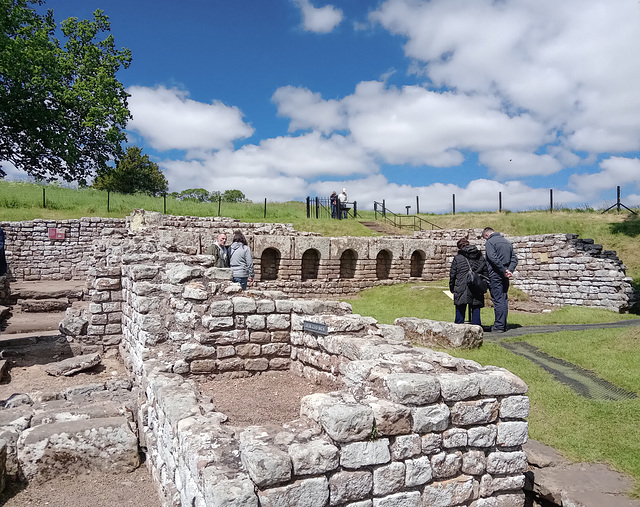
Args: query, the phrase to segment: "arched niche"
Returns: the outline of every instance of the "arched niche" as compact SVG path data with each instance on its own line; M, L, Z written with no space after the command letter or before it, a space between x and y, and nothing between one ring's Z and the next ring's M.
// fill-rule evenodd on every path
M318 278L318 274L320 258L320 252L314 248L306 250L303 254L302 259L302 281L316 279Z
M376 273L377 279L381 280L388 279L390 275L392 256L391 252L385 249L379 252L376 257Z
M342 254L340 258L340 279L349 279L354 278L356 270L357 258L357 253L351 249L346 249Z
M261 280L277 280L281 257L280 251L275 248L267 248L262 252L261 261Z
M411 254L410 265L410 277L420 278L422 277L426 256L422 250L416 250Z

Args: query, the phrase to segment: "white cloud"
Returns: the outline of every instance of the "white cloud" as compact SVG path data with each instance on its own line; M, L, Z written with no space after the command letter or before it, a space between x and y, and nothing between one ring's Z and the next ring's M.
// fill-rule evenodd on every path
M636 189L640 187L640 159L636 158L612 157L602 161L600 164L602 171L592 174L574 174L570 177L569 186L587 198L596 196L600 191L613 188L617 186L629 185Z
M253 134L253 128L242 120L243 114L238 108L225 105L218 101L206 104L188 98L188 92L176 89L168 89L162 86L154 88L134 86L126 90L131 94L129 104L133 117L129 122L127 128L141 135L155 149L162 151L174 149L189 151L188 157L201 157L202 153L229 147L234 140L246 138Z
M319 33L329 33L343 20L343 12L331 5L326 5L319 8L313 6L310 0L294 0L295 4L300 8L302 16L302 25L304 30Z
M278 88L271 99L278 106L278 115L291 118L289 129L290 133L299 129L315 129L325 133L346 128L346 118L344 114L343 107L339 101L333 100L323 101L320 93L314 93L307 89L290 86Z
M423 70L436 86L445 86L459 93L470 93L476 96L499 96L506 111L524 110L562 133L567 147L575 150L624 152L640 149L640 96L637 92L637 84L640 80L640 60L636 55L640 40L640 9L637 3L626 0L565 0L561 3L554 0L491 1L469 2L462 0L387 0L370 17L392 32L407 37L405 53L423 64Z
M437 93L418 86L408 86L401 89L387 88L381 82L363 82L358 85L354 94L344 99L348 115L348 125L355 140L361 145L382 157L385 162L396 164L428 165L442 167L459 165L464 160L460 150L468 149L479 151L502 149L521 150L532 150L547 138L545 127L527 115L510 116L499 110L499 102L490 97L473 97L448 92Z
M546 175L553 174L562 170L562 164L555 158L548 154L540 155L512 150L495 150L479 153L479 161L490 169L489 170L499 177L521 177L537 175Z

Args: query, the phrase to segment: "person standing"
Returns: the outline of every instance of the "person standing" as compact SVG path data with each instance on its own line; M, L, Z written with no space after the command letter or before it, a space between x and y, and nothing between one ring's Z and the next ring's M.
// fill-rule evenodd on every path
M483 231L483 237L486 241L485 250L489 276L489 286L490 294L494 305L495 321L490 331L500 333L506 331L507 327L508 305L508 292L510 281L518 262L511 243L499 233L494 231L491 227L486 227Z
M338 197L337 192L333 191L330 197L331 214L331 218L333 219L337 219L338 217Z
M339 209L340 217L344 219L348 218L347 217L347 211L346 204L348 199L347 197L346 188L343 188L341 193L340 193L338 197L339 203Z
M487 290L481 291L473 288L468 285L468 275L470 268L478 275L482 277L488 277L488 272L487 265L482 254L475 245L471 245L467 238L462 238L457 243L458 251L457 255L453 258L450 270L450 274L449 287L454 296L455 314L455 324L464 324L467 307L469 305L471 316L471 324L481 326L480 310L484 305L484 294Z
M206 253L214 258L214 266L221 268L228 268L230 264L229 263L229 251L227 245L226 247L227 236L224 232L217 235L216 243L215 243L209 247Z
M233 281L240 284L243 290L246 290L248 281L252 283L254 279L254 266L251 251L247 244L246 238L238 229L234 234L232 243L229 249L230 266L232 270Z
M0 276L6 275L7 271L7 265L5 253L5 234L2 228L0 226Z

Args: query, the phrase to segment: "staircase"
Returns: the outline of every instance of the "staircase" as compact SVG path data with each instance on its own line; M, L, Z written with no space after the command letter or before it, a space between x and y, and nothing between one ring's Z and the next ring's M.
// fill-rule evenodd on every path
M360 223L371 230L382 234L386 236L399 236L410 235L414 232L400 229L388 224L378 221L361 221Z
M69 345L59 331L59 324L64 317L65 310L73 304L85 298L85 281L40 281L36 282L14 282L10 284L10 295L3 303L7 306L0 306L0 377L7 366L6 360L11 359L20 365L47 362L53 359L61 359L72 355Z

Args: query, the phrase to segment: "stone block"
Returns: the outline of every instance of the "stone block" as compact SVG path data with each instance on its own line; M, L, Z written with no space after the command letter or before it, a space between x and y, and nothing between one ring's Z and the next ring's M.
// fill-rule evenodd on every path
M282 507L286 506L307 507L325 506L329 500L329 482L326 477L317 477L308 479L298 480L288 485L264 490L258 492L261 507ZM215 504L217 505L228 505L226 504Z
M394 438L390 446L391 455L393 460L400 460L416 456L421 454L422 450L421 446L422 440L420 436L416 434L411 434L407 435L402 435Z
M461 469L462 463L462 453L459 451L452 453L441 452L430 457L434 479L445 479L457 475Z
M434 506L451 506L463 504L474 498L474 482L472 477L464 475L458 477L426 486L423 492L422 497L423 505Z
M239 474L234 477L227 477L224 472L220 472L212 467L204 468L203 474L203 486L206 505L232 507L258 507L258 498L254 491L255 486L251 479L244 474Z
M484 451L474 450L467 450L462 457L462 473L469 475L479 475L483 474L486 468L486 457Z
M443 439L441 433L429 433L422 436L421 439L422 452L425 454L435 454L441 452L443 445Z
M526 443L528 439L528 423L524 421L506 421L497 423L497 431L496 444L501 447L513 447L520 446Z
M413 421L413 430L415 433L422 434L440 431L444 431L449 425L450 410L448 406L444 404L435 404L430 406L414 408L412 411Z
M440 385L436 376L416 373L394 373L387 375L384 379L384 384L392 400L402 404L415 405L424 405L435 402L440 396Z
M234 313L247 314L256 312L257 307L255 299L247 297L235 297L231 299Z
M255 359L245 359L244 364L244 368L248 371L266 371L269 366L269 360L265 358L257 358Z
M477 377L480 385L480 394L488 396L498 396L519 395L526 394L528 387L525 382L515 375L507 370L499 368L496 369L477 373Z
M40 425L25 431L21 434L17 445L19 462L25 478L30 481L46 480L63 475L76 475L92 470L113 473L131 472L139 466L138 441L136 435L131 431L128 421L123 417L79 420Z
M267 326L266 321L266 315L247 315L245 323L246 327L251 331L260 331L265 330Z
M413 491L409 492L405 492L393 494L385 497L373 499L373 507L421 507L422 505L420 493L417 491Z
M376 465L388 463L391 458L389 447L389 440L385 438L376 440L360 442L346 443L341 446L340 465L345 468L354 469L358 469L370 465Z
M431 481L433 477L433 472L430 459L428 456L424 456L414 459L407 459L405 462L406 471L405 484L408 487L420 486Z
M451 410L451 418L452 424L463 426L491 423L497 421L499 409L499 402L495 399L491 398L474 401L463 401L452 404Z
M405 406L382 399L373 399L366 402L373 410L376 424L376 428L378 435L385 436L400 435L410 433L412 424L411 417L411 411Z
M333 506L341 505L348 502L358 501L367 498L371 493L373 486L373 474L369 471L342 471L332 475L329 480L330 498L330 505Z
M357 404L348 404L337 401L329 400L327 405L322 408L320 414L319 421L321 425L327 433L334 441L342 443L353 442L367 439L372 433L374 420L372 408Z
M489 425L487 426L481 426L471 427L467 429L468 445L471 447L491 447L495 445L497 433L497 427L494 425Z
M290 480L292 476L292 466L290 457L287 453L272 445L268 445L263 443L245 442L241 440L240 449L240 453L241 460L249 475L253 481L260 489Z
M233 315L233 304L230 300L213 301L209 307L208 313L212 316L215 317L225 317Z
M479 392L479 382L475 375L449 374L442 374L437 377L439 379L442 396L445 401L459 401L473 398L477 396Z
M304 444L295 443L289 446L288 450L293 466L294 475L311 475L324 474L336 469L339 465L339 449L328 442L321 440L314 440Z
M395 325L402 327L405 333L405 338L416 344L429 347L446 348L476 348L481 346L483 341L483 329L479 326L464 324L456 324L449 322L445 322L409 317L403 317L395 320Z
M281 314L268 314L267 317L267 328L271 331L285 330L289 329L291 319L289 315Z
M180 348L180 352L182 356L185 361L192 361L198 359L216 359L216 348L204 345L193 343L183 343Z
M524 419L528 417L530 408L530 402L528 396L510 396L502 399L500 406L500 418L505 419Z
M509 474L524 473L527 468L527 462L526 455L523 451L505 452L496 451L489 454L487 458L487 473L492 474Z
M389 464L375 468L373 472L373 494L377 496L388 495L399 491L404 487L405 469L405 465L401 462L393 462Z
M467 439L468 439L466 430L462 428L457 428L453 427L455 428L450 428L444 431L442 435L443 439L442 442L442 446L445 448L467 447Z

